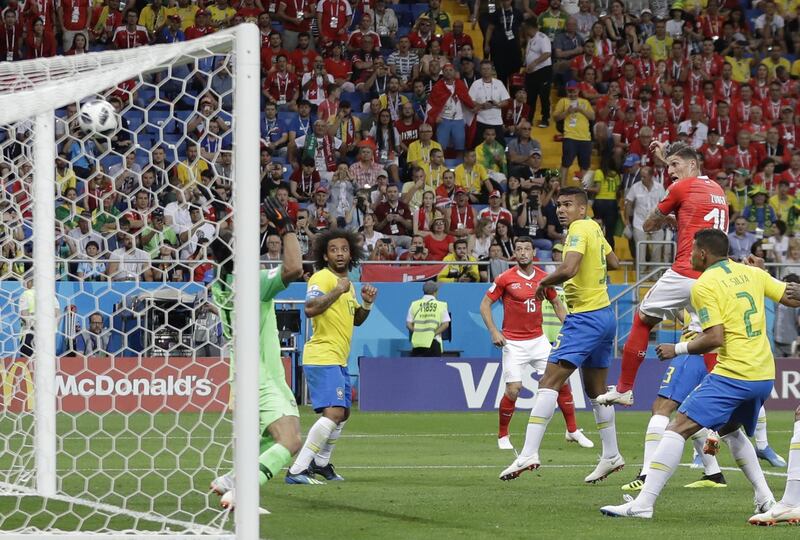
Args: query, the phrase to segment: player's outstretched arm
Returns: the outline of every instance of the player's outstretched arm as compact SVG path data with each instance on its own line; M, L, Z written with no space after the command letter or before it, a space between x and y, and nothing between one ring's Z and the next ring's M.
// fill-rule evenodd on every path
M567 314L567 310L560 298L556 295L554 299L548 299L553 307L555 313L559 320L563 323L565 319Z
M791 307L800 307L800 284L794 283L786 283L786 289L783 295L780 300L781 304Z
M677 225L673 216L663 214L658 208L654 208L653 210L644 222L641 228L646 232L654 232L659 230L666 226L673 228Z
M724 326L720 324L708 328L698 334L696 338L688 342L684 342L676 344L661 344L656 347L656 352L660 360L670 360L678 356L685 354L702 354L710 352L720 347L724 344Z
M354 316L354 326L360 326L367 318L377 295L377 288L369 284L363 284L361 291L363 305L358 307L355 311Z

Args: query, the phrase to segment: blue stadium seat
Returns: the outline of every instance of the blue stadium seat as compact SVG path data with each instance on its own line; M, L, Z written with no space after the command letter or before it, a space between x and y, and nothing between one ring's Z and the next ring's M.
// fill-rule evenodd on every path
M445 165L447 168L451 168L453 169L457 166L462 162L462 160L456 159L445 159Z
M421 15L429 10L429 5L426 3L417 3L410 6L412 15L413 21L416 21L419 17Z
M396 4L391 7L394 11L397 18L399 27L405 26L409 27L413 25L413 17L410 4Z
M405 36L409 34L411 30L411 25L398 25L397 38Z
M347 101L351 104L353 111L360 111L362 107L365 100L365 95L361 92L343 92L341 95L341 100Z
M138 130L139 126L143 123L144 119L144 111L137 109L130 109L123 114L124 118L128 120L129 124L130 130L134 132Z

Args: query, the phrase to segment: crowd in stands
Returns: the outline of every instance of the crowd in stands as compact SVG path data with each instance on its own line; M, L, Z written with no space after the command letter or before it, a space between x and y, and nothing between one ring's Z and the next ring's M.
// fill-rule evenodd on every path
M305 254L320 229L345 228L358 231L373 261L443 261L440 281L489 280L513 260L513 238L523 235L533 238L540 261L559 260L564 236L553 203L562 185L580 183L591 193L594 218L602 224L610 243L627 236L631 252L651 241L641 260L669 261L671 230L644 233L641 223L670 185L663 163L656 161L651 142L687 141L703 155L703 172L727 190L731 223L714 223L730 230L732 257L761 253L769 260L797 265L786 270L800 274L800 238L794 238L800 207L795 195L800 177L799 129L800 3L796 0L529 0L471 0L467 17L452 17L437 0L424 4L391 3L384 0L240 0L157 0L122 3L118 0L5 0L0 60L10 61L191 40L249 20L258 24L262 35L261 196L275 195L295 220ZM209 281L214 274L205 249L220 228L230 226L233 155L231 127L231 64L219 55L123 83L105 94L120 114L120 129L107 138L81 132L77 119L79 103L57 112L57 249L64 279L103 280ZM22 275L31 253L31 122L8 126L0 146L2 276ZM261 256L265 267L281 259L281 239L262 215ZM532 136L532 126L561 143L560 168L543 168L543 145ZM481 29L484 47L475 46L464 25Z

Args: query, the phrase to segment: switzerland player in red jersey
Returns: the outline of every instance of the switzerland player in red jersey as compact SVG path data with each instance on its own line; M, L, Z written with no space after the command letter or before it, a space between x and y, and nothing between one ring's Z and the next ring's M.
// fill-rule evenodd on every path
M629 406L633 403L632 387L639 367L646 353L651 329L664 319L681 317L684 309L694 316L690 301L691 288L699 275L691 266L691 253L694 235L699 229L714 228L727 232L728 224L728 207L724 191L715 181L703 176L699 176L701 159L696 150L683 142L670 145L665 157L665 144L654 141L652 145L658 158L667 163L669 176L673 181L664 198L653 211L643 225L644 231L654 231L666 226L677 228L678 241L676 258L671 268L666 271L642 300L634 317L631 331L623 349L622 370L616 388L610 387L608 392L596 398L599 403L608 404L618 403Z
M541 301L535 297L539 283L547 274L533 266L534 247L531 239L525 236L516 238L514 254L518 264L497 277L481 302L480 312L495 345L502 348L503 375L506 387L499 409L499 422L498 445L500 449L514 449L508 437L508 428L521 387L523 367L530 365L540 377L544 373L552 346L543 333L542 322ZM572 394L568 383L560 389L557 401L567 424L566 441L579 443L583 447L590 448L595 445L577 428ZM494 302L502 298L504 312L502 333L497 329L493 321L491 307ZM553 306L558 317L563 321L566 315L566 308L558 299L556 292L553 288L547 290L547 299Z

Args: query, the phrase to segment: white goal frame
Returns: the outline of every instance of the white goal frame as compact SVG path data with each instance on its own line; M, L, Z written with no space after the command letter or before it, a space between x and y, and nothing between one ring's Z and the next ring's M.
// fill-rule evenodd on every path
M235 54L233 119L235 176L234 195L235 264L236 268L234 343L237 357L257 359L259 352L259 295L251 293L259 289L259 197L253 195L259 192L260 35L256 25L248 23L192 41L65 57L58 57L0 64L0 126L34 117L34 260L34 282L37 308L35 312L35 489L21 488L17 493L71 502L76 500L57 492L56 459L56 306L56 259L54 249L55 196L54 192L56 147L54 141L55 110L130 79L134 76L159 70L201 50ZM192 534L149 533L145 531L105 532L31 532L38 537L81 538L92 536L103 538L175 539L179 538L254 539L259 537L259 486L257 474L259 442L258 394L259 386L257 362L239 362L235 371L234 444L234 466L236 486L235 534L220 529ZM81 500L76 503L108 511L102 503ZM28 534L17 532L6 534L0 531L2 538L31 538ZM136 515L146 521L148 515Z

